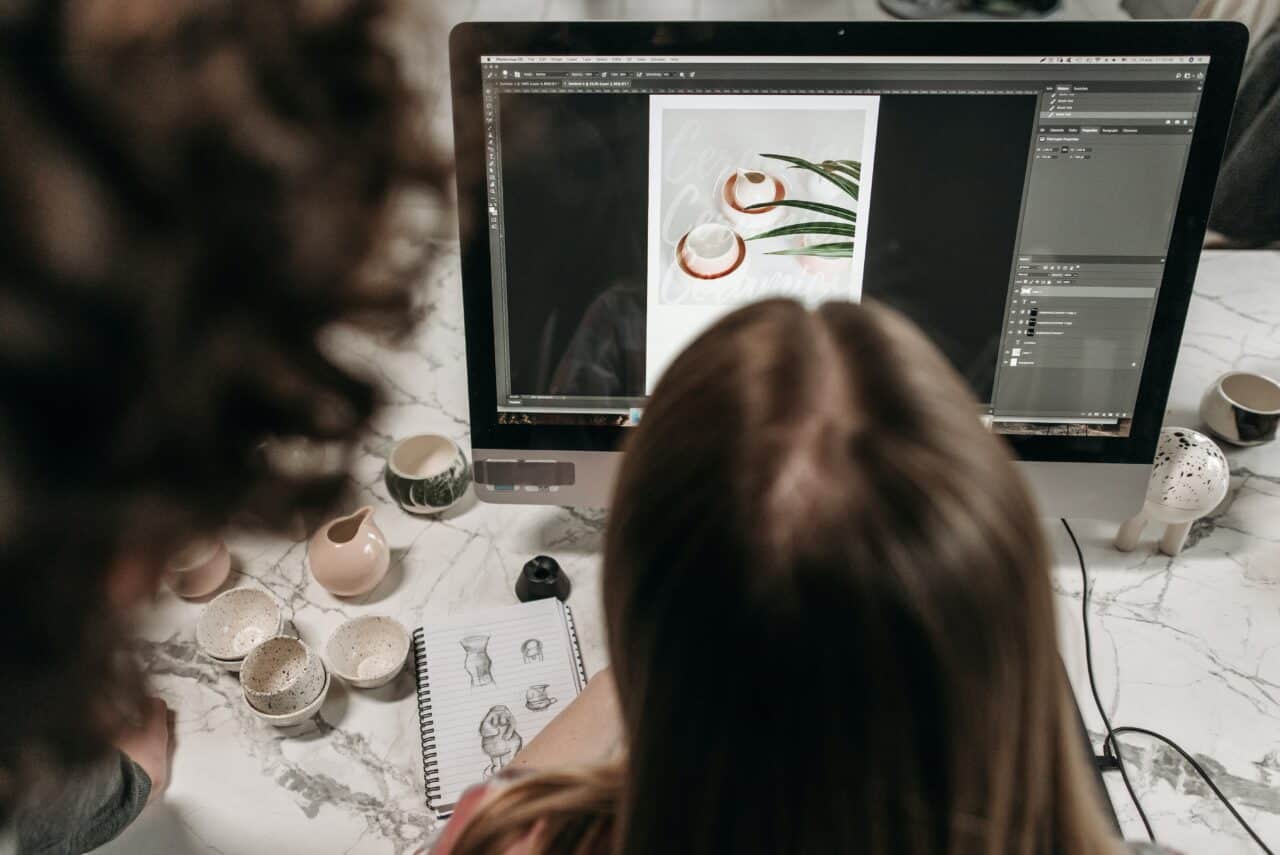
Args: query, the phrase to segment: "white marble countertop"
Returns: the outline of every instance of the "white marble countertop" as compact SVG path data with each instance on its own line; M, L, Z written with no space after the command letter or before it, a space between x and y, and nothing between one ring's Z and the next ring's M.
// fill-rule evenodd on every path
M1263 837L1280 846L1280 444L1228 453L1236 477L1224 506L1194 529L1185 552L1177 560L1158 555L1150 542L1126 556L1108 547L1115 523L1076 523L1096 584L1093 617L1097 677L1114 724L1149 726L1176 739L1207 765ZM201 606L164 592L144 619L142 651L156 690L177 710L176 747L171 784L165 798L103 852L138 855L414 852L434 823L425 805L412 676L407 671L385 689L360 692L335 684L315 723L289 735L261 723L244 707L236 677L213 666L196 652L193 625ZM318 587L305 568L305 542L239 537L230 541L237 568L229 585L265 587L283 600L303 638L319 646L343 619L361 614L388 613L413 627L434 616L511 602L514 582L523 562L536 553L554 554L574 581L573 599L589 674L605 665L598 582L603 512L469 503L441 520L410 517L391 504L381 481L382 457L394 437L434 430L468 444L460 297L454 248L448 247L426 292L431 314L413 347L392 353L366 344L353 356L389 383L392 400L369 439L354 476L395 552L389 576L371 595L343 602ZM1221 372L1234 366L1280 372L1280 252L1205 253L1166 422L1193 426L1199 393ZM1161 839L1195 855L1253 851L1227 814L1172 753L1135 738L1129 741L1135 783ZM1078 569L1062 529L1053 524L1064 653L1096 744L1101 730L1083 675ZM1124 791L1113 781L1112 794L1130 837L1142 836Z

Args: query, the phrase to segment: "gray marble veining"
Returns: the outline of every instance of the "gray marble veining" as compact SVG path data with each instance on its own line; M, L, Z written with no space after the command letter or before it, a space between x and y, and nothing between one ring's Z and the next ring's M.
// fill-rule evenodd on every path
M1128 555L1110 549L1115 523L1076 522L1093 578L1094 657L1101 695L1115 724L1148 726L1175 738L1209 769L1263 836L1280 843L1280 445L1228 451L1234 476L1228 497L1213 514L1196 525L1181 556L1169 559L1147 542ZM292 732L265 726L244 706L236 678L201 658L192 630L200 606L165 593L143 617L139 652L156 688L177 711L175 766L168 796L104 853L407 853L422 846L435 821L425 806L412 679L408 670L387 687L362 692L336 683L317 720ZM589 673L606 664L598 585L605 512L597 510L482 505L469 500L440 519L411 517L394 506L380 480L383 457L395 438L417 432L444 432L469 449L456 247L444 242L439 266L424 288L431 319L409 345L393 351L360 339L342 343L351 358L387 385L390 401L363 446L352 475L357 502L371 504L393 550L393 565L382 585L366 596L341 601L317 586L306 569L306 542L259 537L232 537L235 571L229 584L262 587L278 596L303 639L318 646L348 616L383 613L415 626L441 615L506 603L523 562L540 551L555 555L574 581L574 602ZM1198 394L1221 372L1233 366L1280 372L1280 253L1205 253L1169 406L1167 423L1195 426ZM1251 845L1176 754L1139 736L1124 739L1139 793L1161 838L1192 853L1249 852ZM1063 651L1096 745L1102 729L1086 687L1079 619L1080 577L1064 533L1055 525L1048 528L1060 561L1055 576ZM1142 834L1127 796L1115 781L1111 791L1130 837Z

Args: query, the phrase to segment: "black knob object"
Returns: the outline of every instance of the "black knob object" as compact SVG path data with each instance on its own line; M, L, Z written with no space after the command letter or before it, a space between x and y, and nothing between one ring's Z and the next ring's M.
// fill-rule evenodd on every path
M549 556L539 555L527 562L524 566L515 586L516 597L522 602L527 602L555 597L563 601L568 599L571 589L571 582L561 569L557 561Z

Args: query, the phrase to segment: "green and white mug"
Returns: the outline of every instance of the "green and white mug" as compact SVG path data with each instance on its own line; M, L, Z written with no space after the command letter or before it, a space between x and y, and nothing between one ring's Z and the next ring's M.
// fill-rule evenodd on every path
M433 434L423 434L408 437L397 442L388 455L384 471L384 482L390 495L403 510L415 514L434 514L442 512L456 504L465 494L472 480L471 468L465 455L457 444L447 437Z

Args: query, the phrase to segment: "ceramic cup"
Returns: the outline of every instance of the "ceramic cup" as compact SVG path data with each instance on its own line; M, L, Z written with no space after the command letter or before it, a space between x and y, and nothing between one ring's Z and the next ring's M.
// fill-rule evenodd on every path
M726 178L718 190L720 211L734 227L745 234L752 234L775 225L788 209L784 207L764 204L786 198L787 186L780 177L762 170L744 167L737 169ZM758 208L748 209L752 205L763 205Z
M442 512L457 503L464 495L471 482L472 474L466 457L458 445L447 437L433 434L423 434L408 437L397 442L388 456L384 472L384 481L389 493L403 510L416 514L430 514Z
M1262 374L1238 371L1222 375L1206 392L1200 404L1200 416L1212 434L1230 443L1243 446L1258 445L1275 439L1280 418L1280 382Z
M198 598L210 594L223 584L229 574L231 565L230 554L222 539L203 539L190 544L171 559L166 566L164 578L169 587L179 596L186 598Z
M310 703L294 712L276 714L272 714L261 711L249 704L249 709L261 720L273 726L283 728L291 727L302 724L317 714L322 706L327 696L331 682L330 674L325 668L323 684L318 694Z
M406 662L410 645L410 634L400 623L388 617L376 616L362 616L342 623L330 637L325 648L325 658L330 669L350 685L360 688L373 688L384 685L396 677Z
M238 588L223 593L210 602L202 611L196 626L197 643L202 652L217 663L231 670L238 670L246 655L258 644L264 640L281 634L284 628L283 612L274 597L264 591L252 588Z
M751 205L776 201L777 193L777 184L773 178L766 173L758 170L746 169L738 169L735 174L733 182L733 198L739 207L745 208Z
M303 709L313 702L325 684L326 675L325 666L305 642L290 636L276 636L265 641L253 648L246 657L240 673L240 680L246 700L255 710L272 715L283 715L293 713Z

